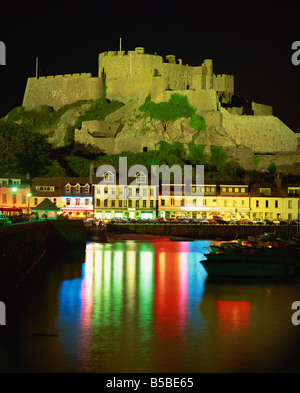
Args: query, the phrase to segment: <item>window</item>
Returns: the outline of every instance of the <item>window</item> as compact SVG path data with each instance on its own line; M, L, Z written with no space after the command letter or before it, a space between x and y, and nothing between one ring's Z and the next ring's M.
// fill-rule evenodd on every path
M89 205L89 198L85 198L85 204L86 206Z
M185 198L181 199L181 206L185 206L185 199L183 199Z
M146 197L147 195L147 188L143 188L143 196Z
M69 184L65 186L65 189L66 193L69 193L67 194L71 193L71 187Z
M269 201L267 199L265 202L265 207L268 208L269 206Z
M128 196L132 196L132 188L129 188L128 191Z
M235 190L235 192L239 193L237 192L239 192L239 188L236 187Z
M132 199L128 200L128 207L131 208L132 206L132 200L130 200Z
M172 205L176 204L174 202L174 198L171 198L170 203L171 201L171 205Z
M229 187L228 190L228 192L232 192L232 187Z
M227 207L227 200L224 200L224 207Z
M222 192L226 192L226 187L222 187L221 190Z
M104 194L107 194L108 192L108 188L106 185L104 188Z
M114 182L114 176L112 172L109 171L105 173L103 177L105 182L112 183Z
M55 197L53 200L53 204L56 205L57 201Z
M136 208L139 208L139 200L136 200Z
M288 208L291 209L292 207L292 200L288 200Z
M241 189L242 194L243 193L245 193L245 188L243 186Z
M7 203L7 198L6 194L2 194L2 203Z
M80 204L80 198L76 198L75 201L76 206L79 206Z
M88 184L85 186L85 193L87 193L88 195L90 187Z
M148 201L144 200L143 201L143 208L146 208L146 202Z
M96 199L96 207L100 207L100 199Z
M259 200L256 200L256 207L259 208Z
M139 196L140 192L140 190L138 186L136 189L136 196Z
M70 205L71 202L71 198L66 198L66 205Z
M75 191L78 195L80 192L80 186L81 185L77 184L75 190Z
M152 200L150 200L150 208L153 208L154 206L154 201Z
M278 200L275 200L275 208L278 208L279 207Z
M288 213L288 220L292 220L292 213Z
M34 198L34 205L36 206L38 203L38 199L36 198Z
M165 199L161 199L161 206L165 206Z
M106 198L104 201L104 207L107 207L108 205L108 201Z
M140 184L145 184L146 182L146 175L142 172L141 172L137 174L136 179Z
M21 203L24 204L26 204L26 195L22 194L22 199Z
M13 197L13 204L16 204L16 195L14 192Z
M111 200L111 207L115 207L115 200L113 200L115 199Z
M97 195L100 195L101 193L101 188L99 187L97 187L96 190Z

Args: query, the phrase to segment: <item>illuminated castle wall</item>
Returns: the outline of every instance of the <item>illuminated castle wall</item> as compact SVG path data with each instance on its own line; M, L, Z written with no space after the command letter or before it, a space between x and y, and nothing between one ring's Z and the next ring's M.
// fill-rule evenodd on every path
M117 99L125 103L132 99L139 99L143 101L147 95L151 94L151 99L155 102L167 101L169 97L168 92L178 91L182 93L189 91L197 91L198 93L202 91L212 91L210 97L214 97L208 108L207 106L207 94L198 94L198 98L195 104L201 111L202 105L202 100L206 110L215 110L218 97L228 103L234 93L234 77L231 75L215 75L213 72L213 61L209 59L204 61L201 66L195 66L183 65L182 60L176 60L175 55L167 55L165 63L160 55L145 54L144 48L138 47L133 51L128 51L127 54L123 51L112 51L104 52L99 55L99 77L105 79L107 90L106 94L108 99Z

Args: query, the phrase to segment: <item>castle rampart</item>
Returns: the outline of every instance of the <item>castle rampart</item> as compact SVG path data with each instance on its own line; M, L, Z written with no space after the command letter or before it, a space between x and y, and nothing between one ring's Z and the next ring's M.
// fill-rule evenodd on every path
M57 75L35 78L28 78L23 101L23 106L27 109L33 109L45 105L51 106L55 109L79 100L86 100L100 98L104 93L104 83L100 78L92 77L90 73L84 73L80 74L71 74Z

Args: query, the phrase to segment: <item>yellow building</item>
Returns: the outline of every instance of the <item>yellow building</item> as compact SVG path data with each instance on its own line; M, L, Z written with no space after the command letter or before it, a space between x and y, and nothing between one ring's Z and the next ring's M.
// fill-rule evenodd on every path
M225 220L241 220L250 218L250 199L249 194L248 185L243 183L224 183L219 185L219 192L217 198L217 204L219 215Z
M147 178L147 174L143 172L139 172L135 177L128 177L125 183L120 183L119 174L114 171L115 170L110 171L108 169L100 179L95 173L92 176L92 180L94 200L94 216L103 220L130 218L131 219L155 219L157 215L157 195L158 191L156 186L148 185Z
M285 197L285 193L278 187L276 183L256 183L251 186L250 193L250 199L251 217L250 217L252 221L271 220L281 220L285 219L283 212L283 208Z
M299 197L300 191L300 186L296 185L288 184L285 188L286 195L283 200L282 214L283 218L283 219L291 221L292 220L299 220L300 218L300 201Z

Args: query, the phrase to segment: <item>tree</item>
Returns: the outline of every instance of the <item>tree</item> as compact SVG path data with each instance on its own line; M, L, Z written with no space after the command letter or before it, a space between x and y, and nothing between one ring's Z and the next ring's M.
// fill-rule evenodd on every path
M230 181L231 180L238 180L243 178L245 174L245 171L240 165L237 161L233 160L228 160L230 161L225 162L224 167L223 165L222 171L225 175L226 174Z
M227 159L227 154L224 150L222 146L217 146L211 145L210 148L210 164L216 167L218 171L221 171Z
M175 93L170 96L170 97L168 102L155 103L151 101L150 94L146 98L144 104L139 107L139 111L147 112L151 118L162 121L164 129L166 131L166 126L168 121L174 121L180 118L188 118L193 116L196 112L196 108L190 105L187 96Z
M192 165L204 165L207 163L208 159L208 155L205 151L205 145L196 144L192 143L188 143L189 152L186 158Z
M12 171L17 171L23 174L30 173L31 176L41 175L44 173L45 167L51 163L51 146L44 135L42 135L36 132L28 131L25 127L2 119L0 122L0 160L1 172Z

